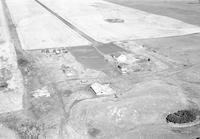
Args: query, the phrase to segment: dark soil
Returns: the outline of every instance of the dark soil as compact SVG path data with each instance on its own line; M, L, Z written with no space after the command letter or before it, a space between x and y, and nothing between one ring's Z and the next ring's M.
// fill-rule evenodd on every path
M169 114L166 118L167 123L171 122L172 123L177 123L179 124L192 122L196 120L197 115L195 111L193 110L181 110L172 114Z
M8 87L8 83L6 82L0 81L0 90L4 89Z
M93 136L91 137L95 137L99 134L100 134L101 131L99 129L95 128L89 128L88 131L89 135Z
M106 19L104 20L110 23L122 23L126 22L122 19L121 19L115 18L117 19Z
M17 61L19 66L24 67L28 65L29 63L29 61L23 58L19 58L21 59L17 59L19 60Z

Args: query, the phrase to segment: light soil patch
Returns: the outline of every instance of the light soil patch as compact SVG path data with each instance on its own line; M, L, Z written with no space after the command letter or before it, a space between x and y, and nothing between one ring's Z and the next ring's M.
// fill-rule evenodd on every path
M41 2L52 10L57 13L62 17L73 24L78 28L83 31L91 37L101 42L107 42L121 40L139 39L150 38L166 37L171 36L176 36L200 32L200 28L196 26L188 24L178 20L167 17L157 15L126 7L114 4L100 0L86 0L82 1L76 0L72 1L68 0L60 0L56 1L50 0L39 0ZM119 18L121 22L107 22L107 20L115 20Z
M46 10L34 1L32 0L26 0L18 1L6 0L7 4L12 16L12 19L17 29L22 46L24 50L44 49L47 48L66 47L71 46L89 45L90 43L85 39L75 32Z
M17 139L17 137L13 131L7 128L2 125L0 125L0 139Z
M170 17L175 19L180 20L186 23L193 24L199 26L200 24L199 15L200 17L199 8L200 3L198 2L196 2L200 0L192 1L194 0L177 1L179 0L167 1L167 2L163 0L151 0L153 1L147 0L107 0L107 1L119 4L119 5L123 5L128 7L144 11L150 13L165 16Z
M23 106L22 100L24 92L23 79L21 73L18 68L17 62L17 58L14 46L9 41L10 38L9 37L7 28L8 28L4 17L1 2L0 4L0 29L1 31L0 40L2 40L1 44L0 42L0 80L1 84L0 89L0 113L10 112L14 111L21 110Z

